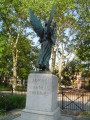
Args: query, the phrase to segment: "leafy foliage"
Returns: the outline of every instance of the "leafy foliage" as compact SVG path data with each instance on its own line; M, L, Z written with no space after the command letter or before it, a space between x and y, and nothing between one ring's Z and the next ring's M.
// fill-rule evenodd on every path
M30 25L30 23L28 21L28 7L25 7L29 4L25 1L27 0L18 0L20 1L12 0L4 0L0 1L0 16L1 14L0 23L1 21L0 27L1 25L0 34L1 35L0 42L1 42L0 46L0 76L1 80L0 81L7 76L9 79L13 74L14 82L16 83L17 74L21 80L22 79L27 79L27 77L31 70L34 69L35 64L37 56L38 56L38 49L32 45L31 41L27 38L29 34L29 33L26 32L27 27L31 26ZM17 73L18 71L18 74Z
M72 61L68 62L67 66L66 66L62 72L62 78L63 78L61 82L63 85L69 85L73 84L76 79L75 73L76 74L78 74L81 70L81 65L79 60L73 59Z
M32 46L31 42L27 38L28 36L34 34L27 30L28 27L30 31L31 26L30 26L28 9L30 8L33 12L36 17L42 22L48 19L52 8L55 4L56 5L56 9L53 21L57 21L57 38L56 45L54 49L54 52L56 52L56 56L55 69L57 69L59 77L61 77L61 73L67 65L67 63L68 63L72 53L76 53L80 60L86 62L88 62L86 65L87 70L88 69L89 63L89 43L90 36L89 35L89 27L90 21L89 17L90 5L90 1L88 0L43 0L14 0L0 0L0 16L1 14L0 21L0 27L1 25L0 32L0 76L7 74L9 75L7 76L12 76L13 72L17 71L16 77L18 75L20 79L27 79L27 77L30 71L34 68L35 68L35 64L37 57L38 49ZM81 65L81 62L79 68L80 69L85 68L85 64ZM14 65L13 59L15 59L16 64Z
M62 72L62 77L61 84L66 86L70 86L71 85L71 81L69 77L69 72L67 68L65 68Z
M7 111L17 108L24 108L25 106L26 97L25 96L15 95L2 96L4 95L0 96L0 110L2 110L2 109Z

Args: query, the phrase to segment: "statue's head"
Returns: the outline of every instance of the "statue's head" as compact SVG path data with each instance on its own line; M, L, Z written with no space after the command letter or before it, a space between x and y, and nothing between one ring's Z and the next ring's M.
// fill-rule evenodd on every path
M45 25L46 27L48 23L48 19L45 23Z

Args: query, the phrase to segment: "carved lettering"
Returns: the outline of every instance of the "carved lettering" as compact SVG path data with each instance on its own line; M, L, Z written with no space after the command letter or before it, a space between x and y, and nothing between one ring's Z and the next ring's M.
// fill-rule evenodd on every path
M49 87L48 80L50 79L42 79L44 78L40 79L37 78L30 80L29 90L30 88L29 92L30 94L43 95L48 95L52 92L51 91Z

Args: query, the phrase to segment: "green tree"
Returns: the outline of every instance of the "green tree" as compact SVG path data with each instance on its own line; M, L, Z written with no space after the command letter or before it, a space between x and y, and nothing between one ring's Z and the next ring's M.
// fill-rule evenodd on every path
M3 21L3 25L7 31L9 36L9 39L11 46L13 58L13 74L15 83L16 85L16 80L17 72L16 74L17 64L18 52L17 45L21 34L25 34L26 36L26 28L30 26L30 23L28 19L29 15L28 12L28 8L30 8L33 12L34 14L38 16L38 19L42 21L42 22L49 18L50 13L53 6L56 5L56 9L53 21L56 21L57 23L57 36L56 45L54 49L53 49L55 54L53 58L54 59L53 65L56 70L56 66L58 70L59 79L61 77L61 73L63 69L64 69L70 58L72 53L75 51L79 44L85 37L88 26L87 21L89 24L89 4L90 4L89 0L62 0L43 0L21 0L15 1L17 0L11 0L5 1L7 0L2 0L0 3L1 17L1 21ZM65 34L67 33L66 30L68 31L69 35ZM54 61L56 60L57 62Z
M57 23L57 38L56 45L53 53L55 53L56 60L54 67L54 69L57 69L58 71L59 78L61 78L61 74L63 70L67 65L69 61L69 60L71 57L72 53L75 53L76 49L78 48L80 43L84 41L89 32L89 7L90 3L89 0L85 1L87 0L80 0L66 1L68 2L64 1L59 1L59 4L57 0L56 0L57 4L58 4L57 7L58 8L56 14L55 18L57 22L58 20L60 21L58 22ZM59 8L61 7L61 9ZM68 35L67 33L68 31ZM69 4L66 4L67 3ZM61 6L60 5L61 3ZM56 17L57 16L59 17Z
M5 82L11 74L13 72L10 72L12 68L11 66L12 64L11 52L9 51L10 47L7 39L8 35L9 34L4 33L6 32L2 30L1 32L0 30L0 36L1 34L0 41L0 85L4 79Z
M89 44L89 40L90 36L88 35L86 39L82 42L80 43L78 48L76 50L76 55L81 62L81 66L80 67L82 68L81 73L82 71L82 76L85 77L90 77L90 70L89 72L90 66L89 68L90 64L90 58L89 51L90 47Z
M27 18L28 16L28 1L24 0L23 1L21 0L7 0L9 1L5 0L1 0L0 3L0 11L1 11L0 13L1 17L0 19L2 26L1 30L2 28L6 31L7 35L8 33L7 40L9 44L10 50L9 48L11 55L12 53L12 59L13 67L12 71L13 69L13 86L14 90L16 88L17 78L17 69L18 57L19 51L17 46L18 46L21 36L24 35L27 37L28 34L26 32L26 28L30 26L30 21L29 23Z
M74 83L76 79L78 74L81 70L81 64L80 60L74 59L72 61L68 62L67 66L63 69L62 74L61 74L63 79L61 79L61 83L65 85L71 85L72 84L74 88Z
M77 20L78 27L80 30L78 32L77 39L81 39L83 41L79 42L77 49L76 47L76 51L75 53L77 57L78 55L78 59L79 58L81 62L82 74L84 77L89 77L90 75L89 66L90 62L89 64L90 60L89 49L90 48L89 45L90 34L88 33L90 33L89 29L90 23L90 18L89 20L90 14L89 16L90 6L90 1L88 0L79 0L79 6L77 6L77 11L79 15L78 18L78 22ZM82 9L79 9L80 8Z
M20 4L19 2L22 2L20 1L17 2L13 1L10 0L8 1L5 0L4 2L4 0L0 2L0 6L1 14L0 12L1 17L1 21L4 23L2 23L5 30L7 30L8 36L8 38L7 38L9 41L11 48L13 59L13 82L14 80L13 86L14 90L16 88L17 76L17 46L20 34L22 32L21 27L21 15L19 11L22 7L22 4L21 5L21 7L18 8L18 2ZM18 9L17 11L17 7Z
M36 47L32 46L32 42L27 38L25 36L21 36L20 39L21 39L18 44L17 49L18 47L18 53L17 62L18 60L17 65L17 73L18 77L22 80L22 84L23 86L23 82L24 78L26 81L28 77L28 74L35 68L36 60L37 62L38 53L39 51Z
M65 68L64 69L61 74L62 75L61 84L66 86L70 86L71 85L71 81L69 77L69 71L67 67Z

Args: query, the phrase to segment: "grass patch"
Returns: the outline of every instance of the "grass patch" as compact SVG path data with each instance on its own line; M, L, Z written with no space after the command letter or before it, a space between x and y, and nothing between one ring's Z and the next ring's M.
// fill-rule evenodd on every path
M75 111L68 111L62 110L61 113L65 115L70 115L77 116L81 118L90 117L90 111L85 111L81 112Z
M90 117L90 112L88 111L83 111L85 112L81 112L79 116L82 117Z
M27 91L27 87L26 86L22 87L17 86L16 90L19 91Z
M12 90L10 86L6 87L3 85L0 86L0 91L11 91Z

